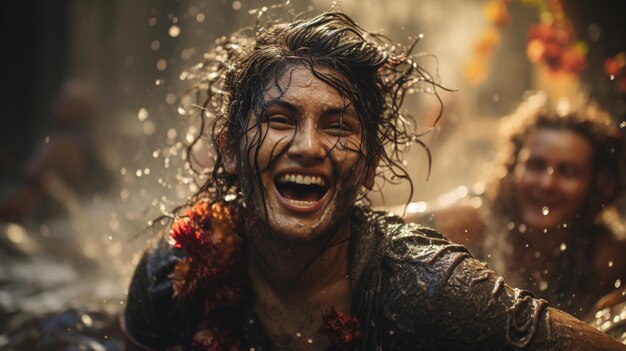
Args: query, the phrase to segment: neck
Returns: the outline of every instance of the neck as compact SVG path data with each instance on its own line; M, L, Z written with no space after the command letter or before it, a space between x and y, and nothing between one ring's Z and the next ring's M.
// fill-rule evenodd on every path
M283 298L300 298L323 290L338 281L345 278L348 273L348 255L350 231L350 221L345 221L337 230L326 236L309 240L302 240L278 239L275 235L262 231L258 231L250 235L251 241L248 246L248 271L251 276L253 284L266 286Z

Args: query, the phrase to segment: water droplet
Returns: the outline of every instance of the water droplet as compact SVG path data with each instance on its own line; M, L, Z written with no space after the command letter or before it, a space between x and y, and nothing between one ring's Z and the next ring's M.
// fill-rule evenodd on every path
M470 206L477 209L481 207L483 203L483 201L481 197L475 196L470 199Z
M136 172L136 176L139 177L141 177L143 173L141 169L138 169Z
M120 170L121 175L125 175L127 171L126 168L122 167Z
M160 48L160 41L158 40L153 40L150 46L153 51L158 51Z
M142 108L139 109L137 116L139 120L140 121L144 121L148 118L149 114L148 110L147 109L142 107Z
M527 229L526 225L524 224L520 224L518 228L519 232L521 233L525 233Z
M621 128L626 128L626 121L624 121L620 123L619 126Z
M609 261L608 262L608 267L612 267L613 265L613 261L611 260Z
M177 133L175 129L173 128L169 128L167 132L167 138L171 140L175 139L177 135Z
M545 206L543 207L542 208L542 214L545 216L547 216L549 213L550 212L549 207Z
M167 61L164 59L159 59L156 64L156 66L157 70L162 71L164 71L167 67Z
M235 10L239 10L241 7L241 3L238 1L234 1L232 4L232 8Z
M615 78L616 77L612 74L609 76L610 80L614 80Z
M538 286L540 291L545 291L548 287L548 283L544 281L541 281Z
M81 317L81 320L85 326L90 327L91 327L93 322L91 317L89 315L85 314L84 313Z
M307 338L307 343L312 344L313 342L313 340L309 338L308 340Z
M196 21L200 23L204 22L205 18L206 18L204 14L202 13L198 13L196 17Z
M148 22L149 25L151 26L155 26L158 22L157 18L153 17L151 17Z
M427 203L422 201L423 202L413 202L408 204L406 209L407 213L422 213L426 211L427 207Z
M567 247L567 246L565 243L561 243L559 248L561 252L562 252L566 251Z
M298 337L298 338L302 336L303 335L299 332L296 332L296 337Z
M147 135L151 135L155 132L156 128L155 124L151 121L149 120L144 123L142 128L143 132Z
M176 101L176 95L172 93L170 93L166 95L166 99L165 100L167 104L174 104Z
M179 36L181 31L180 29L181 28L176 25L172 25L169 29L169 31L168 32L171 37L175 37L174 38Z
M455 193L459 198L463 198L463 197L467 196L468 192L468 188L465 186L460 186L455 189Z
M619 288L621 285L621 280L619 279L617 279L614 284L615 288Z
M44 141L46 144L50 142L50 136L46 136L44 139Z

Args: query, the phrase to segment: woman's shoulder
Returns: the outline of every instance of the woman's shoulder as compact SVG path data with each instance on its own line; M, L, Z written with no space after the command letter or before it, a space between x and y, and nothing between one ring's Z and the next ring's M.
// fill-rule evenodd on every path
M183 256L182 252L168 243L165 239L161 239L144 252L141 259L135 269L129 288L124 319L124 330L128 338L135 343L145 347L159 347L176 345L188 339L192 324L197 318L194 308L186 303L173 299L173 285L170 276L173 269Z

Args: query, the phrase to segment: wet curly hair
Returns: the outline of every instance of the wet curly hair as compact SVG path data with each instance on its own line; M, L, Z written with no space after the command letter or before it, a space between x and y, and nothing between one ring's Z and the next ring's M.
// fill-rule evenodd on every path
M190 152L196 143L203 140L213 145L215 165L205 175L207 180L191 200L207 196L212 199L221 199L230 194L239 194L246 181L254 181L261 185L257 159L251 161L256 168L256 179L241 179L225 172L223 149L232 151L241 166L244 159L262 143L264 136L259 123L250 126L248 121L251 114L262 116L266 110L263 94L266 86L273 82L281 90L278 80L283 73L296 66L306 66L318 78L339 92L355 109L360 119L363 143L355 151L360 156L354 169L356 179L362 180L376 167L379 188L387 182L407 180L414 189L402 161L402 156L409 146L416 143L425 148L430 163L430 151L419 138L425 132L418 132L413 116L401 110L406 95L418 92L434 93L438 100L437 89L442 88L437 77L433 77L416 62L412 51L418 40L405 47L393 44L387 37L363 30L348 16L339 12L328 12L311 18L279 23L275 22L236 32L232 36L218 39L214 48L206 54L204 62L183 73L182 78L196 81L191 94L196 94L202 113L200 134L189 147ZM255 137L247 141L246 151L239 146L249 131L256 129ZM275 159L286 150L277 150L273 154ZM360 199L365 199L367 191L362 189ZM329 73L337 72L341 78Z
M529 135L542 128L570 130L585 138L592 146L592 180L585 203L579 211L581 222L592 224L604 208L617 204L624 189L624 150L620 132L608 113L604 111L594 102L584 97L571 100L562 99L558 101L551 101L543 92L536 92L529 95L512 114L504 119L498 167L488 197L492 204L492 210L512 220L519 220L517 204L513 181L513 172L518 160L519 153Z

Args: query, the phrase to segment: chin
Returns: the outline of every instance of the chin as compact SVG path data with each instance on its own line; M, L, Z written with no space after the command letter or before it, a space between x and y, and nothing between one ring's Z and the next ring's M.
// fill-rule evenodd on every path
M524 219L525 225L530 228L536 231L543 231L544 229L551 230L555 229L561 224L566 222L559 219L559 217L552 218L548 218L540 214L532 214L530 215L526 215Z

